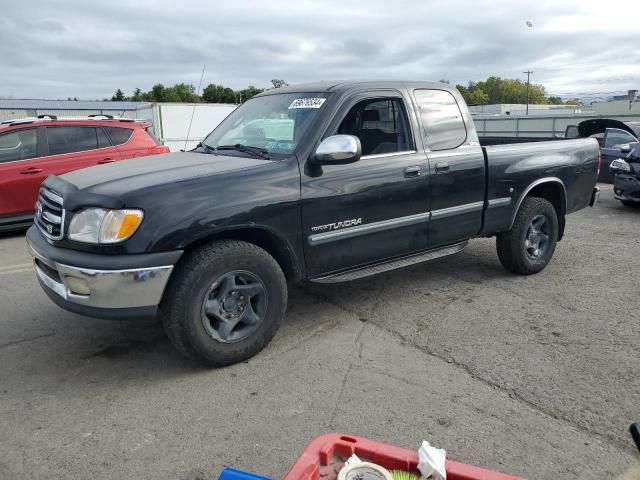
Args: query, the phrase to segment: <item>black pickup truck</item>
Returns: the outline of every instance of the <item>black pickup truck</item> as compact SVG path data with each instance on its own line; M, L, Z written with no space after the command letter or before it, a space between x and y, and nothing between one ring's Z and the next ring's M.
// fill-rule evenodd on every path
M523 275L537 273L548 264L565 229L565 216L597 201L598 145L594 138L502 145L482 145L461 95L447 85L423 82L344 82L311 84L273 89L254 97L235 110L193 151L161 155L94 167L47 179L41 188L35 223L26 236L41 287L56 304L70 311L91 316L116 319L159 316L174 346L191 358L216 366L237 362L255 355L274 337L287 305L287 283L306 281L325 283L349 281L459 252L472 238L496 236L498 257L507 270Z

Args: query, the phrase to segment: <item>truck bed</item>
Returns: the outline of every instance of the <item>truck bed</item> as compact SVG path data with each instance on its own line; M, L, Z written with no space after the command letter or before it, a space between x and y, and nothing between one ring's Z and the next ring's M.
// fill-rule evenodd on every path
M562 137L518 137L496 136L480 136L479 139L481 146L502 145L521 143L529 143L550 141L567 140Z

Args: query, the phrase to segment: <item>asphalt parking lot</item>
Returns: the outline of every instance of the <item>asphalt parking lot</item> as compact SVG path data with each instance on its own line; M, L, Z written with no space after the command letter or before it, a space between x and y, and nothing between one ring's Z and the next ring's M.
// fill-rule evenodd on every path
M215 479L223 466L234 466L280 479L311 438L327 432L342 431L413 449L424 439L446 449L451 459L538 479L612 478L638 459L626 429L632 421L640 421L640 302L637 291L640 268L640 209L626 208L612 198L611 185L604 185L600 205L569 216L566 234L547 270L533 277L516 277L501 268L491 239L475 241L460 255L344 285L294 287L283 327L270 347L249 362L218 370L206 370L177 355L157 324L93 320L62 311L51 303L37 285L21 233L1 236L0 244L0 478L71 479Z

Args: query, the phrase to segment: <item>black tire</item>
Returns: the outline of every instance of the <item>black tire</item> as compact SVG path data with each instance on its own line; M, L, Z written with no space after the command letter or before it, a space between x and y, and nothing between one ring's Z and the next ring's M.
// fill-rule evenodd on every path
M544 269L551 259L556 247L558 236L558 223L557 212L551 203L543 198L529 197L524 199L518 211L513 225L511 229L498 235L496 241L497 252L501 263L506 269L516 274L529 275L537 273ZM537 225L542 225L542 230L538 230L533 225L534 219ZM543 244L543 237L547 238Z
M192 359L208 365L218 367L241 362L259 353L272 339L278 330L286 309L288 292L285 277L278 263L265 250L251 243L230 240L217 242L202 246L192 252L178 264L165 291L160 307L160 315L169 338L178 351ZM225 301L217 301L217 279L227 278L236 288L225 288L226 293L225 300L232 295L237 295L237 289L250 286L234 283L240 275L248 276L260 285L259 290L264 293L265 302L261 296L262 313L256 307L249 305L256 297L248 298L241 312L237 309L234 317L243 316L248 305L254 317L260 317L253 326L245 326L250 333L233 341L231 331L237 327L232 327L226 343L215 329L213 324L223 325L219 315L211 316L206 312L210 301L216 301L216 311L229 315L223 308ZM232 300L236 308L238 302ZM237 325L243 324L241 319Z

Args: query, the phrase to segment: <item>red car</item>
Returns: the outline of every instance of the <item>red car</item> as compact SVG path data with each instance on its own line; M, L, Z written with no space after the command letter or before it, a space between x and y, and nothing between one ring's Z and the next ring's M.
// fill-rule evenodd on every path
M153 136L151 123L100 115L81 118L59 118L48 115L4 122L0 126L0 231L25 227L31 224L40 185L50 175L57 175L95 165L144 156L170 152L168 148Z

